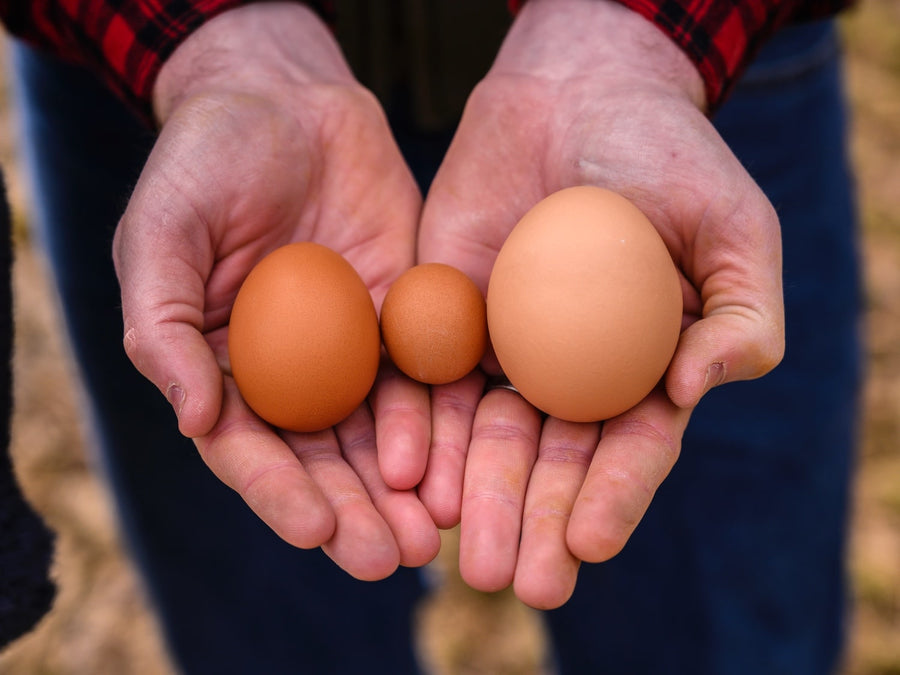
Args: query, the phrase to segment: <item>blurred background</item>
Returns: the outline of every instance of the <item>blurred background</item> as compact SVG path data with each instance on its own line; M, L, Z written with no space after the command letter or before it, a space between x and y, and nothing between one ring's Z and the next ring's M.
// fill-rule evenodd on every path
M16 170L14 127L7 86L0 70L0 160L6 171L14 213L17 259L14 274L16 308L15 409L12 453L27 496L59 535L54 573L60 591L54 608L36 629L0 654L0 675L166 675L173 672L139 583L123 551L109 496L98 480L80 409L77 376L64 342L57 305L49 285L46 267L29 234L26 188ZM852 105L851 143L859 184L867 290L868 374L865 395L865 416L857 473L849 564L853 589L850 643L845 675L900 675L900 0L864 0L841 21L848 54L846 77ZM420 608L420 643L426 659L438 674L537 675L544 651L539 619L507 593L488 595L468 590L455 571L455 532L449 532L435 569L446 580L441 590Z

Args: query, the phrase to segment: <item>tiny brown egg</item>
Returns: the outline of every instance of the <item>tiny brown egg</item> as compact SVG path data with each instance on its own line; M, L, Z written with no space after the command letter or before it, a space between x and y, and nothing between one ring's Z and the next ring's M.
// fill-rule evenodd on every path
M286 245L270 253L253 268L243 283L235 300L229 324L228 345L232 374L243 399L260 417L273 425L287 430L307 432L325 429L345 419L364 401L374 382L380 358L380 342L377 317L369 291L355 269L339 254L322 245L305 242Z
M682 295L679 274L660 235L644 214L627 199L609 190L587 186L566 188L543 199L524 215L505 241L493 267L487 294L487 314L491 342L503 372L528 402L550 415L574 422L600 421L621 414L645 398L663 376L674 353L681 331Z
M486 348L487 336L485 301L480 291L467 275L452 266L440 263L424 263L408 270L396 280L387 293L381 311L381 325L382 337L387 353L398 368L413 379L428 384L444 384L460 379L476 367Z

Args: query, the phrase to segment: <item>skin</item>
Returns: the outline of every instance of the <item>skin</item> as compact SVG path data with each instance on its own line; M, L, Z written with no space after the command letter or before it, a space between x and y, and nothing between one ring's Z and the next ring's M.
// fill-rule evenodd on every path
M413 263L415 234L422 198L393 140L377 101L354 80L328 30L306 6L290 3L261 3L221 14L193 34L166 63L155 86L154 105L162 130L115 235L114 257L122 291L126 351L133 362L173 402L181 432L193 438L207 466L228 485L283 539L301 548L321 547L346 571L359 579L383 579L401 565L419 566L431 560L439 549L439 532L413 490L388 488L378 472L373 416L365 404L336 428L316 434L277 433L244 405L230 377L226 345L228 316L237 290L252 266L270 250L292 241L313 240L340 252L357 268L379 306L391 282Z
M437 553L439 528L461 523L460 570L467 583L486 592L512 585L522 601L542 609L562 605L572 593L581 561L600 562L620 551L680 453L680 440L694 406L713 385L763 375L781 360L784 337L779 226L774 210L709 124L700 76L679 49L645 19L604 0L529 0L515 22L491 70L473 92L450 150L423 205L375 100L355 82L327 29L302 4L260 3L226 12L197 30L164 65L153 96L162 131L116 234L114 253L122 289L126 349L134 364L173 402L182 432L193 438L210 469L235 490L278 535L300 548L322 546L340 566L358 578L381 579L400 565L422 565ZM559 188L585 183L609 187L632 199L656 224L683 276L686 328L664 382L646 400L619 417L602 424L574 424L543 416L512 391L484 391L485 374L498 372L492 358L459 382L430 389L406 379L385 362L369 402L333 430L311 435L278 433L250 413L230 380L225 343L229 310L241 281L263 254L288 241L311 239L336 249L358 269L379 307L390 282L417 260L447 262L466 272L485 291L493 260L507 234L530 205Z
M598 184L625 195L644 211L659 230L684 278L684 331L663 385L630 411L604 424L580 425L540 417L518 396L498 389L478 400L463 397L462 386L433 391L435 442L442 454L432 455L419 495L443 522L453 521L452 504L459 504L461 522L460 573L471 586L488 592L513 584L519 598L535 607L550 608L563 604L574 589L579 561L601 562L620 552L680 453L681 439L692 409L713 385L764 375L781 360L784 336L779 223L772 207L708 122L700 76L681 51L650 23L617 4L586 0L529 0L518 17L489 73L473 92L452 145L426 199L419 235L419 258L455 264L486 290L492 263L508 232L529 207L553 191L576 184ZM452 426L438 421L448 398L454 410L475 410L469 433L463 420ZM447 484L463 486L459 495L442 492ZM462 480L450 480L446 474L463 471Z

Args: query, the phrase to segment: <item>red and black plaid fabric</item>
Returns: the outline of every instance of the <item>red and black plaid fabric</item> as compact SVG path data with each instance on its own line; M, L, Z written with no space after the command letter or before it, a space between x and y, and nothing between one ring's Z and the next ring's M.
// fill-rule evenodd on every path
M99 72L113 89L147 119L152 119L150 104L152 87L161 65L185 36L216 14L237 5L242 4L241 0L0 0L0 16L10 32L31 43L50 50L69 60L84 64Z
M85 64L102 74L114 90L149 120L151 89L162 63L192 30L218 13L251 0L0 0L0 16L10 32L65 57ZM705 81L710 108L715 109L758 49L779 26L790 20L834 13L853 0L618 0L654 23L671 37L693 60ZM309 2L325 17L332 15L332 0L317 0ZM511 10L516 11L526 0L507 0Z
M830 16L850 5L854 0L617 0L654 23L682 48L698 69L705 83L709 111L713 111L723 102L731 88L761 47L779 27L789 22ZM524 4L525 0L507 0L511 11L515 12Z

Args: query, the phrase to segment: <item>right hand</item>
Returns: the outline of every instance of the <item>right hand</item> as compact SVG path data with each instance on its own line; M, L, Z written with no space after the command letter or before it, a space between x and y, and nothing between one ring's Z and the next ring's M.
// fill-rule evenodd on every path
M154 89L154 107L162 129L115 234L114 257L122 293L126 352L136 367L166 395L176 411L181 432L193 438L207 466L228 485L284 540L303 549L321 546L344 570L361 579L385 578L399 565L418 566L432 559L440 545L437 529L413 490L388 488L378 471L373 414L366 402L337 427L315 434L279 433L253 414L242 400L230 376L226 345L229 316L236 293L252 266L272 249L292 241L313 240L341 253L358 270L379 307L391 282L413 264L416 228L421 206L421 195L392 138L383 113L373 96L354 80L328 28L308 8L298 3L261 3L227 11L202 26L183 43L164 65ZM375 387L381 401L402 400L405 391L427 402L427 396L385 369ZM415 413L393 415L385 438L421 437L423 428Z
M684 53L649 21L612 0L529 0L518 16L488 74L471 95L456 134L426 199L419 234L419 262L438 261L459 267L485 291L497 252L520 217L540 199L564 187L587 184L613 189L633 201L656 226L681 272L685 311L680 342L662 385L629 411L601 424L576 424L542 416L521 397L500 390L483 394L474 378L433 389L432 452L419 493L426 506L446 522L461 521L460 572L469 585L487 592L512 584L519 599L544 610L562 605L573 591L580 561L603 562L623 548L677 458L691 410L712 386L761 376L779 363L784 347L780 233L776 212L706 118L702 79ZM483 368L494 373L499 366L486 358Z

